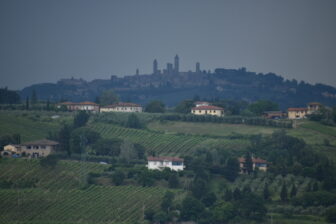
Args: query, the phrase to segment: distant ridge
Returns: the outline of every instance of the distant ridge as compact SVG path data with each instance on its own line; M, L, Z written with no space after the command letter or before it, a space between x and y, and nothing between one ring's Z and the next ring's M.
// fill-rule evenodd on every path
M34 88L39 99L48 99L52 101L58 101L62 100L73 101L92 101L105 90L110 89L114 89L121 97L121 101L131 101L137 103L144 104L154 99L162 100L167 106L173 106L182 100L186 99L190 99L197 95L202 99L222 99L245 100L251 102L261 99L267 99L278 103L282 109L289 107L297 107L304 106L309 102L318 102L331 106L336 105L336 88L322 84L318 84L312 85L303 81L299 82L295 80L285 80L284 78L273 73L262 74L248 71L244 68L234 69L217 68L214 72L210 72L202 71L198 68L195 72L179 72L151 74L137 74L123 77L111 76L110 79L96 79L89 82L82 79L64 79L60 80L56 83L45 83L37 84L24 88L20 93L23 98L31 95Z

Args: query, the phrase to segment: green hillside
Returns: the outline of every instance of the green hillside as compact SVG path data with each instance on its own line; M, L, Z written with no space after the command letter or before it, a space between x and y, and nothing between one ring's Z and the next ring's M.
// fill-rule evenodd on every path
M169 155L173 156L180 155L187 155L197 148L205 148L216 147L220 148L224 150L239 150L247 146L247 140L241 139L231 139L210 137L206 137L198 135L191 135L177 134L165 132L161 132L126 128L115 125L109 124L98 123L94 123L90 125L91 128L99 133L105 138L117 138L126 139L134 143L138 143L144 146L147 150L151 150L161 155Z
M21 141L29 141L39 139L46 138L49 132L55 131L59 129L61 123L66 121L73 116L67 113L43 112L9 111L0 111L0 136L4 135L13 134L21 134ZM53 119L50 117L56 114L60 116L58 119Z
M2 170L0 177L1 182L7 181L13 183L10 188L0 190L0 223L111 223L133 223L143 218L143 210L149 208L156 209L160 204L161 198L166 190L164 188L152 187L124 186L103 186L91 185L83 188L83 177L86 178L86 174L90 172L100 173L107 167L96 163L83 163L72 161L62 161L53 169L44 168L40 166L38 160L10 159L3 159L0 163L0 170Z

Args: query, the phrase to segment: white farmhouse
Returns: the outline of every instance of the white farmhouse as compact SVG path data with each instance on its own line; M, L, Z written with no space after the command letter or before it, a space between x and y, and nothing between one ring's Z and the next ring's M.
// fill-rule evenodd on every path
M121 102L107 106L102 107L100 108L100 112L142 112L143 110L141 105L133 103L126 103Z
M163 170L164 168L168 168L174 171L181 171L185 168L184 164L184 160L182 158L174 157L148 157L148 164L147 166L149 170Z

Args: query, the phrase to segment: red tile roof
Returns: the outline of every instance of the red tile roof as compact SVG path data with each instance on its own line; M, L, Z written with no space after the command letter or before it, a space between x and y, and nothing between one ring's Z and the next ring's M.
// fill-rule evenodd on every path
M288 108L288 111L306 111L309 109L305 108Z
M170 161L179 162L183 162L184 160L184 159L176 157L167 157L163 156L161 157L147 157L147 160L150 161Z
M315 102L312 102L308 103L308 105L323 105L321 103Z
M104 107L107 108L122 107L141 107L141 105L133 103L128 103L120 102L118 103L106 106Z
M223 108L215 106L201 106L197 107L193 107L192 110L225 110Z

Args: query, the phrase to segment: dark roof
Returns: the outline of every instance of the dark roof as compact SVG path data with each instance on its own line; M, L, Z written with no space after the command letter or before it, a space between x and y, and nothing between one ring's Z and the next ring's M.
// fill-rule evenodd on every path
M252 158L252 162L255 163L269 163L269 162L260 158ZM238 157L239 162L241 163L245 163L245 158L244 157L240 157L239 159Z
M176 157L168 157L162 156L160 157L147 157L147 160L150 161L170 161L179 162L183 162L184 160L184 159Z
M192 110L224 110L224 109L220 107L214 106L208 105L210 106L205 106L193 107Z
M56 145L60 144L58 142L46 139L41 139L43 140L39 140L28 142L27 142L20 144L26 146L29 145L41 145L39 146L44 145Z
M65 102L59 103L62 105L92 105L97 106L99 105L93 102L87 101L84 102L77 102L79 103L73 102Z

